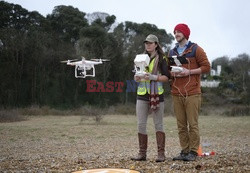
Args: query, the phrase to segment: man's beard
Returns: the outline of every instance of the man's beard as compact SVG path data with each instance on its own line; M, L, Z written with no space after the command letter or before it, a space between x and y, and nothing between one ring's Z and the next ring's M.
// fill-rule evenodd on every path
M186 38L184 37L183 37L179 40L176 41L179 43L180 43Z

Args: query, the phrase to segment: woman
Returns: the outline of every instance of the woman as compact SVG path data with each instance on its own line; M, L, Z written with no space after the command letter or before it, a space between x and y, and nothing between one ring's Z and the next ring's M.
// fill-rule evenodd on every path
M138 76L134 76L135 81L139 82L137 93L137 97L136 110L138 126L139 151L138 156L130 159L140 161L146 160L147 145L148 141L148 137L146 129L148 116L151 112L153 115L153 119L156 133L156 137L158 150L158 156L155 162L161 162L165 161L165 135L163 125L164 105L163 86L162 82L167 82L170 76L168 69L167 60L161 47L158 39L155 35L150 34L146 38L144 42L145 48L145 52L149 55L150 59L150 63L146 70L147 74L143 77Z

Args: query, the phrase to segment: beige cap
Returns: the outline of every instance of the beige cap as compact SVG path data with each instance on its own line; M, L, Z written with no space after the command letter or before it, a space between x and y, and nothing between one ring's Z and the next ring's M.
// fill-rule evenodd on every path
M159 41L157 37L158 36L156 36L152 34L151 34L147 36L144 42L144 43L147 42L155 42L159 43Z

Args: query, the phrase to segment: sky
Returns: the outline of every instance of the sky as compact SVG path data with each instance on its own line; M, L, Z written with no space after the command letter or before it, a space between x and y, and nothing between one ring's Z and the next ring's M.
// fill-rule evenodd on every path
M188 25L191 31L189 40L196 43L202 47L206 53L210 62L219 57L226 56L233 58L243 53L250 55L250 6L250 0L4 0L7 2L21 5L21 6L29 11L37 11L44 16L51 13L55 6L62 5L70 5L85 13L104 12L116 16L116 22L120 23L122 22L129 21L137 23L147 23L156 25L160 29L165 29L167 33L173 34L173 30L176 25L180 23L184 23Z

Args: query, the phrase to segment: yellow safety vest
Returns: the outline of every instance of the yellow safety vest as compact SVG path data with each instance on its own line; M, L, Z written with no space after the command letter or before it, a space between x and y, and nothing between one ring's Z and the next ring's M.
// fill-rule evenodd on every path
M143 81L139 82L139 84L137 90L137 94L140 95L145 95L146 93L150 94L150 80L146 80L148 81ZM158 94L160 94L158 95L163 94L164 90L163 87L163 83L161 82L157 82L158 90ZM153 73L152 72L154 65L155 58L150 62L149 66L149 70L145 72Z

